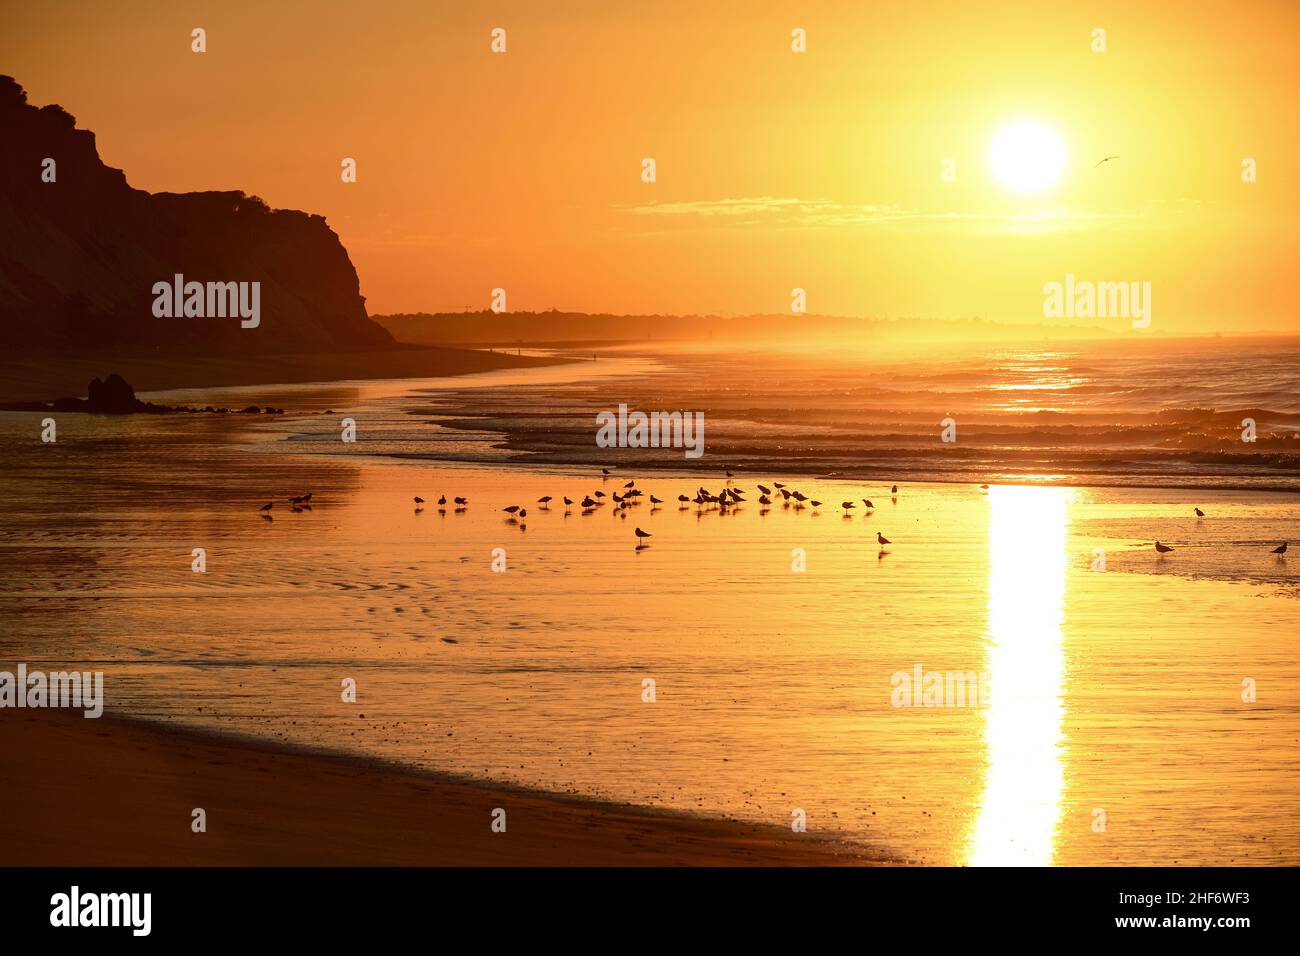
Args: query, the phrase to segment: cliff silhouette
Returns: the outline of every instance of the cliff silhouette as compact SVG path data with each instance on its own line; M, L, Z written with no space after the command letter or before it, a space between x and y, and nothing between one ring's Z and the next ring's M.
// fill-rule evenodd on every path
M123 172L100 161L93 132L76 128L75 118L58 105L31 106L22 87L11 76L0 76L0 345L7 349L158 350L185 354L319 352L396 347L389 332L368 318L356 272L344 247L321 215L269 208L263 200L236 190L154 194L130 187ZM189 282L261 282L261 320L258 328L242 328L238 318L158 318L153 313L153 285L179 273ZM56 181L41 180L46 157L56 161Z

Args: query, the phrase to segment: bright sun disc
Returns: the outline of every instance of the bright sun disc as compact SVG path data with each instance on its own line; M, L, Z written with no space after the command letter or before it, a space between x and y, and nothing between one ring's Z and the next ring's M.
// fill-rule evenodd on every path
M1042 124L1026 122L1006 127L998 133L991 146L989 157L995 175L1005 186L1018 191L1031 191L1043 189L1058 180L1065 164L1065 154L1062 142L1051 129Z

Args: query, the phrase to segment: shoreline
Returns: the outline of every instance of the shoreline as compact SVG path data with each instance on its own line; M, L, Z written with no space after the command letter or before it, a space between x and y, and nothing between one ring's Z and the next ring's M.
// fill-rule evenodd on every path
M0 791L0 843L9 866L230 866L439 866L885 865L892 861L868 848L770 826L561 795L411 770L387 761L112 716L89 720L77 712L26 710L0 713L0 746L6 754L8 782ZM191 812L199 806L207 813L207 832L191 832ZM506 809L506 833L492 833L490 816L495 808Z
M51 402L64 397L81 397L91 379L114 373L121 375L138 394L179 390L357 381L444 377L503 369L549 366L573 361L562 355L541 357L455 348L408 346L391 350L330 353L293 353L269 355L75 355L32 353L8 355L0 359L0 403Z

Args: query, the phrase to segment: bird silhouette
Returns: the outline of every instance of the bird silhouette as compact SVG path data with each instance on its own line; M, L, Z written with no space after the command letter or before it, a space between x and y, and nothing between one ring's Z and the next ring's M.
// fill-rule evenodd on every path
M269 502L258 509L261 512L270 512L273 508L273 502Z
M1096 168L1103 164L1119 157L1118 155L1113 155L1111 156L1106 156L1093 166Z
M455 497L453 500L456 505L462 506L467 505L467 498L461 497Z
M652 536L652 534L644 531L638 527L635 530L635 535L639 538L648 538Z
M437 502L439 506L445 506L447 500L445 495L441 495Z
M513 515L520 510L520 506L516 505L512 505L504 508L502 510Z
M855 503L851 501L844 501L841 505L842 509L849 510L855 507Z
M1161 544L1159 541L1156 541L1154 546L1156 551L1161 555L1174 551L1175 549L1169 546Z
M878 531L877 536L878 543L882 546L887 545L892 543L891 541L883 536L883 534Z
M1198 507L1194 509L1195 513L1198 518L1202 518L1205 517L1205 513Z
M1288 546L1285 541L1282 545L1277 548L1272 549L1271 553L1282 555L1286 554Z
M416 505L420 505L424 503L424 499L420 496L416 496L412 499Z

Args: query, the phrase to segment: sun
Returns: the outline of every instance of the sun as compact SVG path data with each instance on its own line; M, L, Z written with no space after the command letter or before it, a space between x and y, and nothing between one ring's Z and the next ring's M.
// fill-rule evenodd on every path
M1011 189L1022 192L1039 191L1056 182L1064 168L1066 160L1064 147L1061 140L1049 126L1035 122L1022 122L1001 128L990 147L989 159L994 173L1001 182Z

